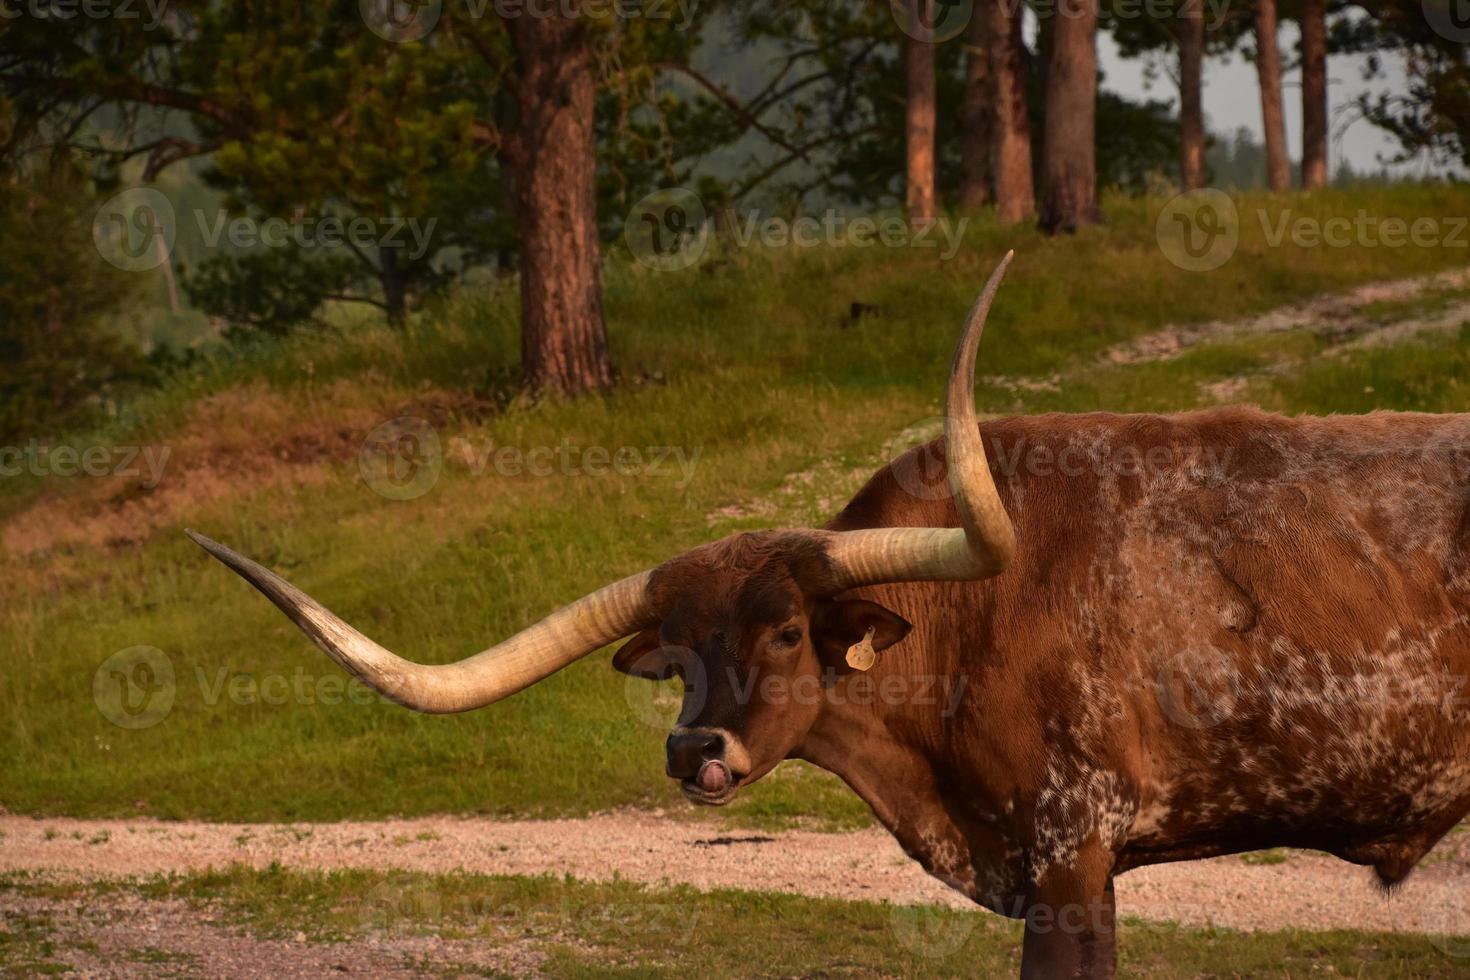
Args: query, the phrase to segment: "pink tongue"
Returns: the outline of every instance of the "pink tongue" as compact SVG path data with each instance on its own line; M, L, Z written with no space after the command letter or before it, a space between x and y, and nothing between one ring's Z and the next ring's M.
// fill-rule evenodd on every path
M730 774L728 768L722 763L711 759L702 766L698 775L698 783L703 790L710 793L718 793L726 789L730 781Z

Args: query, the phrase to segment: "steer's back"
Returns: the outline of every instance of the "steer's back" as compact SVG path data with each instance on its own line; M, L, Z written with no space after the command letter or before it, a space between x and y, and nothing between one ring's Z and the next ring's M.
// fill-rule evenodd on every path
M1470 417L1394 414L1293 419L1233 407L1172 416L1056 415L998 420L982 426L995 478L1016 526L1020 549L1013 567L991 583L890 588L883 595L924 634L905 654L965 675L975 686L967 711L1023 720L978 758L959 747L953 764L976 780L1019 781L1037 797L1040 823L1050 796L1089 811L1090 825L1066 831L1110 836L1125 866L1280 844L1318 847L1377 866L1384 879L1397 880L1470 806L1470 629L1470 534L1466 491L1470 476ZM932 443L886 466L833 524L837 527L958 522L934 478L942 447Z

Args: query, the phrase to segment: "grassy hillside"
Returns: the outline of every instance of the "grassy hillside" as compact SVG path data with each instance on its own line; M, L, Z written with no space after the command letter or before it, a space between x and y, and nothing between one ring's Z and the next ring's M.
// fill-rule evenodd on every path
M609 257L607 309L623 383L611 398L530 407L508 396L517 346L513 294L489 290L453 299L400 334L362 325L216 355L75 445L168 453L161 477L23 475L0 481L0 714L0 805L17 812L247 819L325 819L433 812L565 815L624 805L687 807L662 773L661 748L675 700L613 673L601 653L495 708L462 717L430 718L344 695L339 672L268 604L182 537L190 525L270 564L384 644L420 661L450 661L482 648L589 589L736 529L822 521L885 458L932 433L948 357L966 308L1005 248L1018 254L982 349L982 411L1165 410L1240 398L1283 410L1460 409L1470 378L1465 342L1452 331L1354 350L1327 331L1288 328L1201 343L1169 361L1101 359L1104 349L1164 326L1244 317L1328 291L1470 265L1465 247L1273 246L1267 232L1278 216L1439 218L1470 213L1470 190L1406 186L1241 201L1241 246L1216 272L1188 272L1167 261L1154 236L1160 201L1110 201L1111 226L1061 240L975 221L952 261L923 249L759 249L715 255L685 272L652 272L618 255ZM402 415L425 419L440 447L436 480L412 500L384 497L358 458L368 432ZM866 820L864 807L828 776L788 765L742 798L736 815L761 822L811 815L838 826ZM120 678L164 716L145 728L122 728L108 718L120 679L100 667L117 652L143 646L155 671ZM1464 299L1452 289L1366 310L1383 322L1442 315ZM620 473L581 454L589 446L625 461Z

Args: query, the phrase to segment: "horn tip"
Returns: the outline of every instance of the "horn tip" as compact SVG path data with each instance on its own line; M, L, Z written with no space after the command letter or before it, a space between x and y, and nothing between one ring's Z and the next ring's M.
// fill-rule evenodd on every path
M198 545L214 557L233 566L233 563L229 560L231 556L229 549L218 542L189 528L185 528L185 534Z

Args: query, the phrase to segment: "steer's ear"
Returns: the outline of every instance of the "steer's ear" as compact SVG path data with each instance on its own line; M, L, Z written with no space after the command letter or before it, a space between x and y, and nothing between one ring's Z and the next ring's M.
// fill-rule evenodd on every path
M639 633L621 647L614 656L612 663L615 669L628 675L656 681L666 680L678 674L677 663L668 655L656 629L649 629Z
M843 601L825 601L818 605L812 621L812 635L818 651L828 663L845 665L848 649L863 640L872 628L872 649L879 652L903 639L912 628L909 622L881 605L867 600L856 599Z

